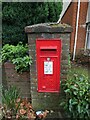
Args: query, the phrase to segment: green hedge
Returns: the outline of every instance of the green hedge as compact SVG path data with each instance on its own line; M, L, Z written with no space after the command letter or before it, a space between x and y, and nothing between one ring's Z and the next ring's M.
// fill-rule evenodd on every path
M23 43L27 43L27 37L26 37L24 29L25 27L26 26L39 23L52 22L56 22L59 18L60 12L61 14L62 7L62 3L60 2L49 2L51 3L47 2L3 2L2 5L2 31L3 35L2 33L3 44L12 44L16 45L18 42L22 41Z

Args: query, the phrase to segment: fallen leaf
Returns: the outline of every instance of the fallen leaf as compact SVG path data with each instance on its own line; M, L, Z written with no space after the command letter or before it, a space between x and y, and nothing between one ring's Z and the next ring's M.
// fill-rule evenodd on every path
M22 109L20 109L20 114L23 115L26 113L26 110Z

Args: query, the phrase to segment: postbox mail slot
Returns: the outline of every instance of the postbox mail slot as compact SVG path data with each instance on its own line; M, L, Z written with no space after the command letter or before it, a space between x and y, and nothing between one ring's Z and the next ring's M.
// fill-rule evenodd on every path
M57 49L57 47L40 47L40 50L43 51L56 51Z

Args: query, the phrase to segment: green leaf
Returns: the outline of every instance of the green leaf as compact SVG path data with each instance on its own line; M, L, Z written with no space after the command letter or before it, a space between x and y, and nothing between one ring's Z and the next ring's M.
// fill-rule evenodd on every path
M70 89L66 89L65 92L65 93L69 93L70 91Z
M78 112L80 113L81 112L81 108L79 104L78 104L77 108L78 106Z
M75 90L78 90L78 88L72 85L71 88Z

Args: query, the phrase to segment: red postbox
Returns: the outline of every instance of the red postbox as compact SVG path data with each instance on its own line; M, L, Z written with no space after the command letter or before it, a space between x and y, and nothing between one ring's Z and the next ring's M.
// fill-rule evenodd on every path
M61 40L59 39L37 39L36 42L36 52L37 66L37 70L38 86L38 92L59 92L60 90L60 64L61 48Z

